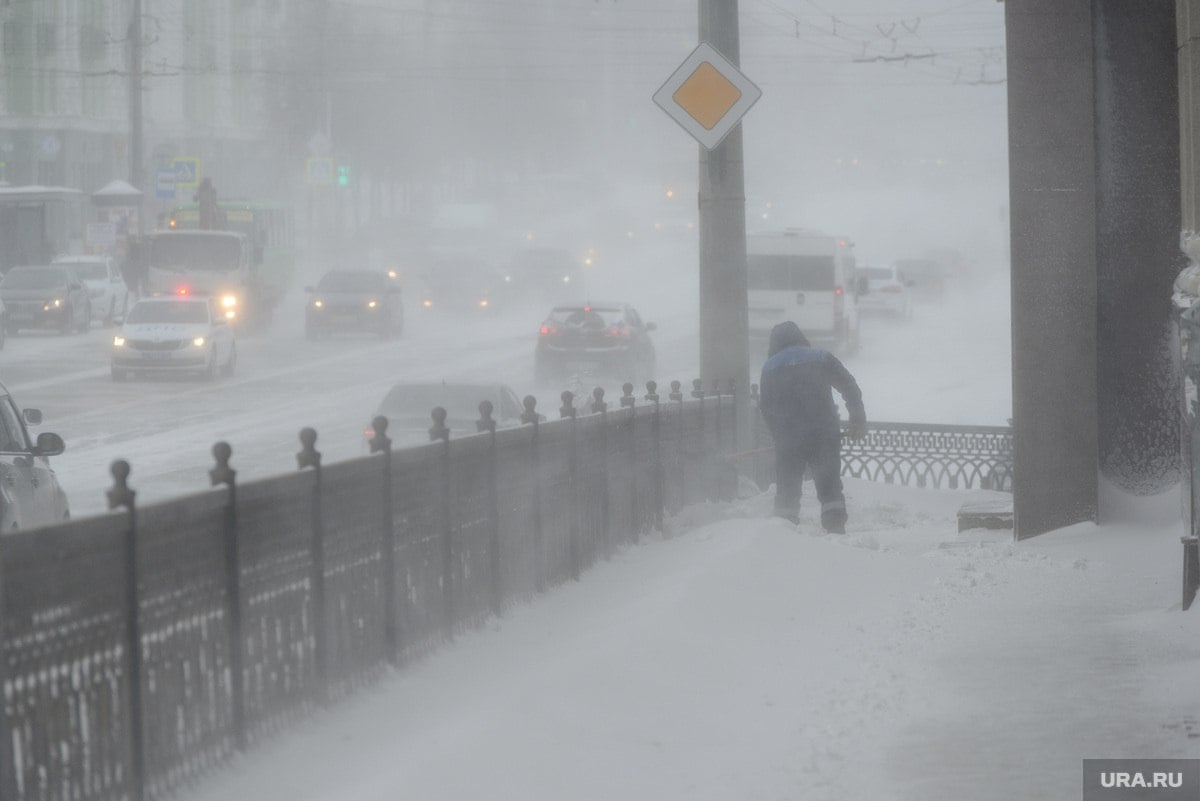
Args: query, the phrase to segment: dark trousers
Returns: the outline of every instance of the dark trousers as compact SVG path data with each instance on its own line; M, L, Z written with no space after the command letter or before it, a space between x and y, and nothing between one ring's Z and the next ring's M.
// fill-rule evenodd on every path
M806 467L810 468L821 507L821 523L826 530L840 532L844 531L847 514L840 472L841 468L840 440L834 439L819 444L796 447L776 447L776 483L775 514L795 520L798 516L803 476Z

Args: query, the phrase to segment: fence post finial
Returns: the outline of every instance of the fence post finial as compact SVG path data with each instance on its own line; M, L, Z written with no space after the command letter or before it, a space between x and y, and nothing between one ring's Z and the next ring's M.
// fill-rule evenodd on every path
M635 399L633 395L633 384L629 382L625 382L622 387L623 393L620 403L622 408L632 408L635 403Z
M591 406L592 413L602 413L607 411L607 404L604 400L605 392L602 387L595 387L592 393L593 399Z
M669 398L671 401L680 402L683 400L682 386L681 382L677 380L670 381L671 392L669 394Z
M693 388L690 396L697 399L703 399L705 395L702 384L702 380L699 378L695 378L692 383Z
M210 481L212 486L223 484L231 487L235 481L236 471L228 465L232 454L232 447L226 441L219 441L212 446L212 453L217 465L209 471Z
M737 384L735 379L731 378L726 381L726 394L734 397L737 393Z
M760 398L759 391L759 385L756 383L752 383L751 386L750 398L752 403L756 405L758 404Z
M477 432L483 432L494 433L496 429L496 423L492 416L494 407L491 401L486 399L481 401L478 407L480 418L476 423Z
M521 422L524 424L532 424L536 425L539 421L539 415L536 410L537 399L532 395L527 395L523 400L524 411L521 416Z
M716 396L719 398L722 394L720 383L720 380L716 378L713 378L711 384L712 382L712 388L709 394Z
M315 448L315 443L317 439L317 433L315 429L310 427L305 427L300 432L299 437L302 444L302 450L296 454L298 469L308 467L319 468L321 463L321 455Z
M577 413L574 404L574 394L569 390L564 390L560 396L562 404L559 410L560 418L575 418Z
M386 434L389 424L387 417L382 415L378 415L372 419L371 423L373 434L369 442L370 454L389 451L392 441Z
M449 441L449 430L445 424L447 413L443 407L437 406L431 412L431 417L434 423L429 430L429 435L430 441Z
M653 380L646 381L646 391L645 400L656 404L659 403L659 396L657 393L657 383Z
M112 462L110 468L110 472L114 480L114 486L106 492L109 510L121 507L132 510L136 493L129 487L127 482L131 471L130 465L126 460L120 459Z

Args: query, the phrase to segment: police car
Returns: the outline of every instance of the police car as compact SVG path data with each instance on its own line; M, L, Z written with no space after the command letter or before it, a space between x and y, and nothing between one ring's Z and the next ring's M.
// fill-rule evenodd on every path
M124 381L131 373L170 372L194 372L214 379L218 374L233 375L237 357L234 332L227 316L214 297L189 293L188 289L180 289L173 295L145 297L139 300L129 309L121 329L113 338L111 348L111 368L113 381Z

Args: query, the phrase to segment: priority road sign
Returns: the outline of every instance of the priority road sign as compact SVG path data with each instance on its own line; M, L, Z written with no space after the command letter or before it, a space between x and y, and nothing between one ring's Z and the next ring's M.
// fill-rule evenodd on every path
M190 187L197 187L200 181L200 158L188 156L175 158L172 165L175 175L175 186Z
M708 150L712 150L733 130L746 112L761 96L761 90L709 43L701 43L683 62L653 96L653 101Z

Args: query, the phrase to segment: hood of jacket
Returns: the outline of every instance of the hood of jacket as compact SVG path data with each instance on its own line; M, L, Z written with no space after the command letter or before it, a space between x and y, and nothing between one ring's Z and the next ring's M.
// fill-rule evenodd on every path
M773 327L769 339L768 358L786 349L798 345L807 347L811 344L795 322L787 321Z

